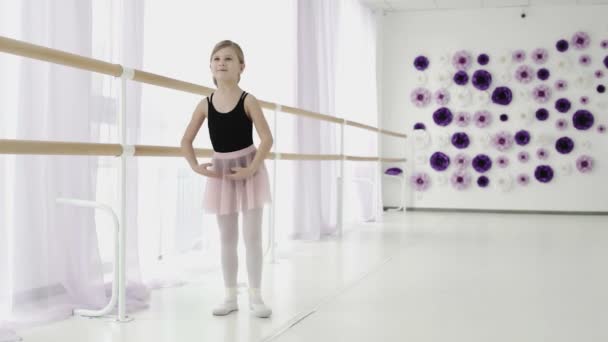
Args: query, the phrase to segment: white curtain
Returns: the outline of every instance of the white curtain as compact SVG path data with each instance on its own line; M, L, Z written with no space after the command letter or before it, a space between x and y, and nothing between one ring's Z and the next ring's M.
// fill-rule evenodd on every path
M358 1L348 0L337 1L301 0L298 4L298 40L297 107L377 126L376 67L376 25L373 14ZM294 209L294 228L292 236L297 239L317 239L336 233L336 178L339 173L339 162L301 162L295 170ZM379 169L376 163L356 162L345 162L345 222L375 219L378 213ZM302 118L298 119L296 132L298 153L339 154L339 125ZM377 152L377 139L374 133L348 127L345 131L345 155L375 156Z
M101 237L113 228L109 225L100 224L95 211L56 203L56 198L65 197L89 200L101 200L97 195L99 170L103 170L102 165L116 159L78 156L1 156L0 164L2 187L0 239L0 320L5 328L41 323L70 316L75 308L101 308L107 303L110 295L108 258L103 255L111 255L112 249L105 248ZM2 138L87 142L116 142L116 130L109 129L117 111L117 81L112 78L62 66L16 57L3 56L3 60L18 66L18 71L2 81L0 101L9 112L1 116ZM2 29L2 35L85 56L121 63L125 60L137 64L138 54L142 31L129 32L113 25L117 13L133 27L138 27L137 17L144 14L138 0L123 8L119 1L98 2L77 0L48 1L26 0L2 4L2 11L18 18ZM130 267L128 297L130 311L146 305L147 292L138 278L137 253L129 259ZM131 96L134 100L130 115L138 115L136 89L130 88ZM132 35L123 40L129 51L123 51L121 45L115 46L116 37ZM130 233L131 239L128 249L137 251L136 236ZM127 219L134 227L134 214ZM16 90L4 92L10 85Z

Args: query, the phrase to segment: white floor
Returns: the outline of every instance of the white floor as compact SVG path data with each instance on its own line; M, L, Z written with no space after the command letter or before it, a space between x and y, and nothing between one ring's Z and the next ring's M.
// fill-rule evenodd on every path
M414 341L487 342L510 341L592 342L608 341L608 216L584 216L409 212L385 214L384 222L357 225L340 241L298 242L289 258L279 260L279 264L265 264L264 295L274 311L272 318L266 320L252 317L246 309L246 294L241 295L241 311L228 317L214 318L209 312L222 294L220 273L210 274L206 280L178 288L154 290L149 310L134 314L134 322L118 324L106 320L77 318L18 332L25 341L274 341Z

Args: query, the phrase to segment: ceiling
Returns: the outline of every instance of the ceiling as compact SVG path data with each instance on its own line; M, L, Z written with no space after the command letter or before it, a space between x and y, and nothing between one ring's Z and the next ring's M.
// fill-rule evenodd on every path
M373 9L381 9L388 12L397 11L437 10L452 9L487 8L508 7L545 6L578 5L585 5L608 4L608 0L361 0L365 5Z

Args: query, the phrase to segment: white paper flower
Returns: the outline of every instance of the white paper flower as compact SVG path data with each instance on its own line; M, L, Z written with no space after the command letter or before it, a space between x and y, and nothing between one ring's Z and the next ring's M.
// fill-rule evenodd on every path
M467 88L462 88L457 92L456 97L456 98L460 104L462 106L466 107L470 105L472 101L472 95L471 91Z
M519 99L523 100L527 100L530 99L530 93L527 91L523 89L521 89L518 91L518 95Z
M512 70L509 70L502 73L499 78L503 83L508 83L512 80L511 71Z
M416 156L415 160L417 165L425 165L428 161L428 156L425 154L420 154Z
M437 140L438 146L444 148L451 144L451 136L447 133L442 133L437 135Z
M478 103L485 105L489 103L490 97L488 92L486 91L479 91L476 95L476 99Z
M491 145L492 139L492 135L489 133L488 133L481 135L481 136L479 140L481 144L484 148L489 148Z
M584 89L588 89L592 87L593 83L593 79L586 74L582 74L578 76L577 76L575 80L576 85L581 88Z
M499 64L504 65L506 66L511 64L511 57L505 54L504 54L500 56L499 56L497 60Z
M426 130L418 129L419 130L414 130L413 134L414 138L414 142L416 149L426 149L430 146L431 139L430 135Z
M562 174L567 175L571 175L573 171L573 168L571 164L569 163L565 163L561 165L560 169L562 173Z
M452 76L453 75L449 72L444 70L444 71L439 72L437 76L437 80L440 84L442 87L447 88L451 86L453 81Z
M436 177L436 183L441 186L443 186L447 185L447 177L445 175L441 174Z
M566 56L560 57L557 63L557 68L562 71L569 71L571 70L573 66L573 62L572 59Z
M581 144L584 149L589 150L591 149L591 145L592 145L590 141L588 140L586 140L581 143L583 144Z
M555 137L551 134L547 133L543 133L539 135L538 141L541 146L547 146L552 145L555 140Z
M427 84L428 82L428 77L426 72L418 72L416 78L417 83L419 86L423 86Z
M513 189L514 185L514 181L512 176L510 174L504 173L500 173L496 179L495 183L497 187L500 191L507 192Z
M439 62L442 66L446 66L450 64L451 60L451 54L446 52L439 56Z

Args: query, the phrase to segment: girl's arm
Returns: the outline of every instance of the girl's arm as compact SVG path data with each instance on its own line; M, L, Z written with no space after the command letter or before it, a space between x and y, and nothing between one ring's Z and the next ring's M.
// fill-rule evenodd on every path
M206 118L207 114L207 103L206 99L202 99L199 103L193 112L191 120L181 140L181 150L183 155L187 160L192 169L196 171L196 167L199 165L195 154L194 149L192 144L200 128L204 122Z
M254 171L258 169L269 153L273 144L273 139L271 131L265 118L261 107L257 99L253 95L249 94L245 99L245 110L250 117L260 138L260 144L257 152L250 166Z

